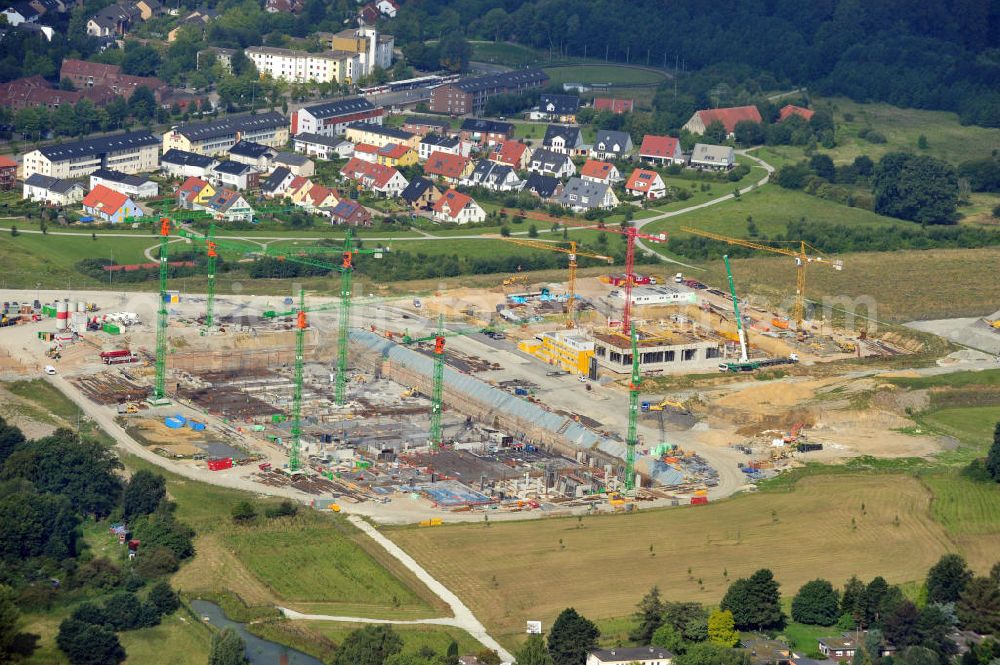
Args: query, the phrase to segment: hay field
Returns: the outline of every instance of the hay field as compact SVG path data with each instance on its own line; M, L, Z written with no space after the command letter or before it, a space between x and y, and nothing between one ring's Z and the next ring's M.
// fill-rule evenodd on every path
M594 620L630 614L639 598L656 583L669 599L718 603L731 580L770 566L786 594L793 594L802 583L821 575L838 585L854 574L869 578L880 573L893 583L921 579L941 554L955 548L942 526L931 518L931 493L915 479L903 476L862 476L840 475L804 478L790 492L750 495L706 506L599 517L572 518L454 526L432 529L400 528L385 532L466 602L489 629L509 644L516 642L526 619L539 619L549 625L559 611L570 605Z

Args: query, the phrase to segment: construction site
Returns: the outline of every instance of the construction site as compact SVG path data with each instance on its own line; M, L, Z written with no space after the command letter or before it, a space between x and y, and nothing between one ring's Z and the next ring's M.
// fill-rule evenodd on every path
M643 236L630 228L626 273L576 279L576 244L518 241L567 255L567 281L537 284L515 273L491 289L457 289L419 298L351 301L353 261L376 260L381 250L361 249L345 238L341 262L328 266L340 280L340 298L317 298L299 290L276 303L260 297L215 296L211 272L221 246L209 237L185 236L209 253L209 293L185 294L169 289L166 239L174 232L166 220L162 229L160 289L158 295L95 294L51 294L51 303L6 303L2 339L28 342L49 375L57 373L87 400L112 413L125 435L172 467L203 470L265 493L285 493L330 509L418 507L423 513L630 511L642 506L705 502L744 489L810 456L864 454L823 431L825 418L793 401L781 408L750 395L772 383L741 378L851 358L902 354L910 351L903 340L835 329L829 320L805 320L802 289L791 312L768 311L737 291L736 280L712 286L677 275L641 275L634 271L631 242ZM718 382L665 395L654 387L661 376L716 373ZM828 261L807 255L805 246L793 253L804 284L804 265ZM325 257L302 252L286 259L322 265Z

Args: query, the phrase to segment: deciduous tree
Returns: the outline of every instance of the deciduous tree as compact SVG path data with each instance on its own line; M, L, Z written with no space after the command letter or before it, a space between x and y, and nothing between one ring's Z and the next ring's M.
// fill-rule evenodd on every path
M137 516L150 514L155 511L166 496L165 478L161 475L145 469L136 472L130 479L126 485L123 493L122 502L123 515L126 521L130 521Z
M926 581L928 603L945 603L956 602L959 598L966 585L972 578L973 574L968 568L964 558L957 554L946 554L929 570Z
M208 665L245 665L249 662L245 655L246 647L244 641L237 632L230 628L225 628L212 636Z
M742 630L780 627L784 619L780 605L779 584L774 580L772 571L766 569L760 569L747 579L739 579L731 584L720 606L721 609L730 610L733 614L736 626Z
M839 595L830 582L820 579L805 583L799 590L793 600L791 613L792 619L800 623L828 626L833 625L839 617Z
M517 652L515 658L517 665L554 665L552 658L546 646L545 641L541 635L531 635Z
M581 615L573 608L566 608L559 615L553 625L547 641L549 654L552 658L554 665L579 665L585 661L587 653L595 648L600 632L595 624Z
M403 646L402 639L389 625L371 625L351 632L343 642L337 652L334 665L381 665L390 656L400 652Z
M716 610L709 615L708 622L708 637L709 641L720 646L732 648L736 646L739 642L739 634L736 630L732 612L728 610Z
M106 627L85 623L72 619L67 619L61 623L56 639L56 643L60 650L64 652L72 665L117 665L125 660L126 654L115 633Z

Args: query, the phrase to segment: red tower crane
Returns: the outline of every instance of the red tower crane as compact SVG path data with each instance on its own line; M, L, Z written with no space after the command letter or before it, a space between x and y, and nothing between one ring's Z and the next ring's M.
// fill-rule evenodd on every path
M631 309L632 304L631 299L632 288L635 282L634 265L636 239L646 240L657 243L661 243L667 240L666 234L650 234L642 233L630 224L623 229L615 229L604 226L603 222L596 225L570 223L565 220L561 220L562 223L571 226L583 228L595 228L625 236L626 242L626 261L624 290L625 288L625 301L622 319L622 334L630 337Z

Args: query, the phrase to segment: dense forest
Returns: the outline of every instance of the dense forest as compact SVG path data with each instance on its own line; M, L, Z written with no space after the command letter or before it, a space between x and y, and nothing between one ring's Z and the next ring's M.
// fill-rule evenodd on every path
M389 25L400 46L464 31L468 37L513 41L549 51L554 55L605 57L613 61L673 67L680 61L688 72L715 66L730 72L751 72L760 91L803 85L823 95L845 95L859 101L882 101L901 106L957 111L965 123L1000 126L1000 10L1000 3L983 0L928 0L916 3L905 0L823 0L807 3L778 0L736 3L705 3L688 0L666 3L656 0L637 0L627 3L600 0L410 0ZM754 93L736 77L697 100L699 107L735 103Z

